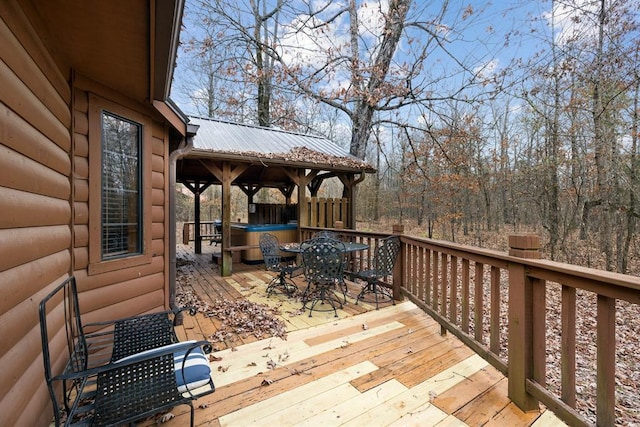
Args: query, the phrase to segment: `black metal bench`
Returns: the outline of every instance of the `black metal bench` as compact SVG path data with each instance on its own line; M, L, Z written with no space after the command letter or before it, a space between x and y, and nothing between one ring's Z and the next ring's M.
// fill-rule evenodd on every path
M200 236L201 240L210 240L210 245L214 244L215 242L216 246L221 243L222 243L222 234L205 234Z
M191 407L191 426L194 422L193 400L215 391L206 354L212 348L207 341L178 342L174 326L183 309L160 312L104 322L83 324L80 314L75 277L69 277L41 301L39 309L45 377L52 402L56 425L117 425L133 422L184 403Z
M222 224L220 223L214 223L213 226L213 233L209 233L201 234L200 236L201 240L205 240L209 239L211 245L215 243L217 247L217 245L222 243Z

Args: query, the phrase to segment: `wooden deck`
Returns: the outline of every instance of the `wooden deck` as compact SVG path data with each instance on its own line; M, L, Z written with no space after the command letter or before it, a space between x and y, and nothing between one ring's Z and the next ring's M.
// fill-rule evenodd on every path
M289 331L287 339L242 337L235 342L224 343L214 354L217 360L211 363L217 392L196 401L196 425L217 426L296 426L300 425L403 426L549 426L564 425L549 411L522 413L507 397L507 381L502 375L453 336L440 334L440 326L409 301L376 309L368 305L355 305L351 299L336 319L332 313L300 313L300 303L281 296L266 297L264 290L270 275L259 266L234 265L234 275L223 279L211 261L211 253L195 256L190 247L180 245L178 252L182 272L188 274L188 282L204 301L244 298L278 307ZM216 332L217 320L199 314L194 318L187 317L179 332L183 338L200 339ZM165 426L185 426L189 424L188 407L176 407ZM355 295L359 285L350 284L350 294ZM148 420L145 425L153 425L158 420Z

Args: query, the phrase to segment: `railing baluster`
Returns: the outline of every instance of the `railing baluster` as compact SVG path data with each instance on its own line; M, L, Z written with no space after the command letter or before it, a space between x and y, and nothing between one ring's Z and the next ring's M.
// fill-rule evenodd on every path
M406 267L407 263L407 258L409 253L410 245L401 245L400 256L399 262L397 264L399 269L399 273L403 279L401 280L406 284L411 283L408 279L408 272ZM396 270L398 269L394 269L394 271Z
M470 290L469 292L470 284L470 261L467 259L463 259L462 262L462 310L461 315L462 329L465 333L469 334L469 326L470 318L469 320L470 308Z
M475 285L474 290L474 334L476 341L483 344L483 267L483 263L475 262L475 276L474 281Z
M450 319L454 324L458 325L457 316L457 297L458 275L458 260L457 256L451 256L451 272L450 295Z
M415 283L414 288L419 294L422 287L422 281L420 277L422 273L420 269L420 257L419 255L422 250L423 249L416 246L411 246L411 263L413 270L413 282Z
M417 252L417 248L415 245L411 245L407 247L408 252L407 253L406 267L409 269L414 271L411 271L411 278L415 281L416 276L416 272L413 268L415 259Z
M412 267L412 261L414 254L415 247L411 245L406 247L405 271L406 269L405 276L405 285L411 289L415 287L414 281L415 273Z
M500 304L501 300L500 293L500 269L491 265L490 275L491 273L491 291L490 296L491 300L490 315L490 349L494 354L499 355L500 347Z
M419 286L417 295L420 301L424 301L424 291L425 287L424 272L424 264L425 248L421 246L418 249L418 268L419 276L418 274L419 280L418 279Z
M561 397L564 402L575 409L576 401L576 298L576 292L575 288L562 285L562 318L561 347L562 351L561 356L561 372L562 384Z
M431 304L433 309L437 312L438 304L438 292L439 282L438 253L434 251L432 259L432 289Z
M431 250L425 247L425 276L426 280L425 285L425 296L424 301L426 304L430 304L431 286Z
M599 426L610 426L615 424L615 321L615 299L598 294L597 303L597 402L596 424Z
M448 256L446 253L441 253L441 281L440 304L440 312L444 318L447 313L446 301L448 286L448 270L447 266Z
M539 279L531 279L532 287L532 349L533 365L532 378L541 385L546 385L546 281Z

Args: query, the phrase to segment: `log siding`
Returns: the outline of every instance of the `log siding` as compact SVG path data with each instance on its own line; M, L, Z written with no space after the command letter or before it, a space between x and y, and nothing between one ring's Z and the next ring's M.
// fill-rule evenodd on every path
M38 302L58 282L71 271L71 227L72 220L71 193L71 141L70 86L60 84L62 73L51 65L55 62L41 42L34 27L14 2L3 2L0 8L0 136L0 281L2 291L0 306L1 337L0 342L0 362L4 368L0 379L0 425L45 425L50 421L49 400L43 380L39 324L37 309Z
M58 55L53 36L40 32L46 26L30 3L19 0L0 1L0 167L0 334L0 362L3 368L0 378L0 425L47 426L52 420L51 404L44 381L40 330L37 309L39 301L69 274L76 274L85 320L95 321L161 310L168 307L168 232L169 228L167 202L170 125L149 103L141 103L131 98L131 94L118 92L89 76L82 76L68 64L64 55ZM94 174L99 173L100 134L91 113L95 99L100 99L99 106L141 123L145 137L143 146L144 254L134 260L120 260L102 268L89 248L101 239L93 215L100 210L100 187L93 185ZM66 351L62 340L55 337L51 345L54 369L64 363Z

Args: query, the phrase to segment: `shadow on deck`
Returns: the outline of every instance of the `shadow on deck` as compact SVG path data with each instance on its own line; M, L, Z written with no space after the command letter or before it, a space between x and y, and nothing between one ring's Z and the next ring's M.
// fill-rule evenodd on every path
M547 426L564 425L549 411L522 412L507 398L507 379L452 335L441 335L439 324L409 301L374 309L371 305L354 305L352 298L336 319L332 313L314 313L312 317L300 312L300 302L279 295L266 298L265 289L270 276L261 265L234 264L234 275L222 279L209 254L195 255L190 247L180 245L177 252L184 285L191 286L203 301L211 302L223 298L234 300L244 298L278 308L282 320L287 324L287 340L272 337L260 340L253 336L238 337L235 341L220 344L211 363L217 391L196 402L196 425L223 426L267 425L272 426L324 425L381 426L385 425L414 426ZM181 338L196 339L214 334L220 321L199 314L194 318L186 317L183 327L178 331ZM187 408L174 408L167 427L189 425ZM360 285L350 283L349 295L356 295Z

